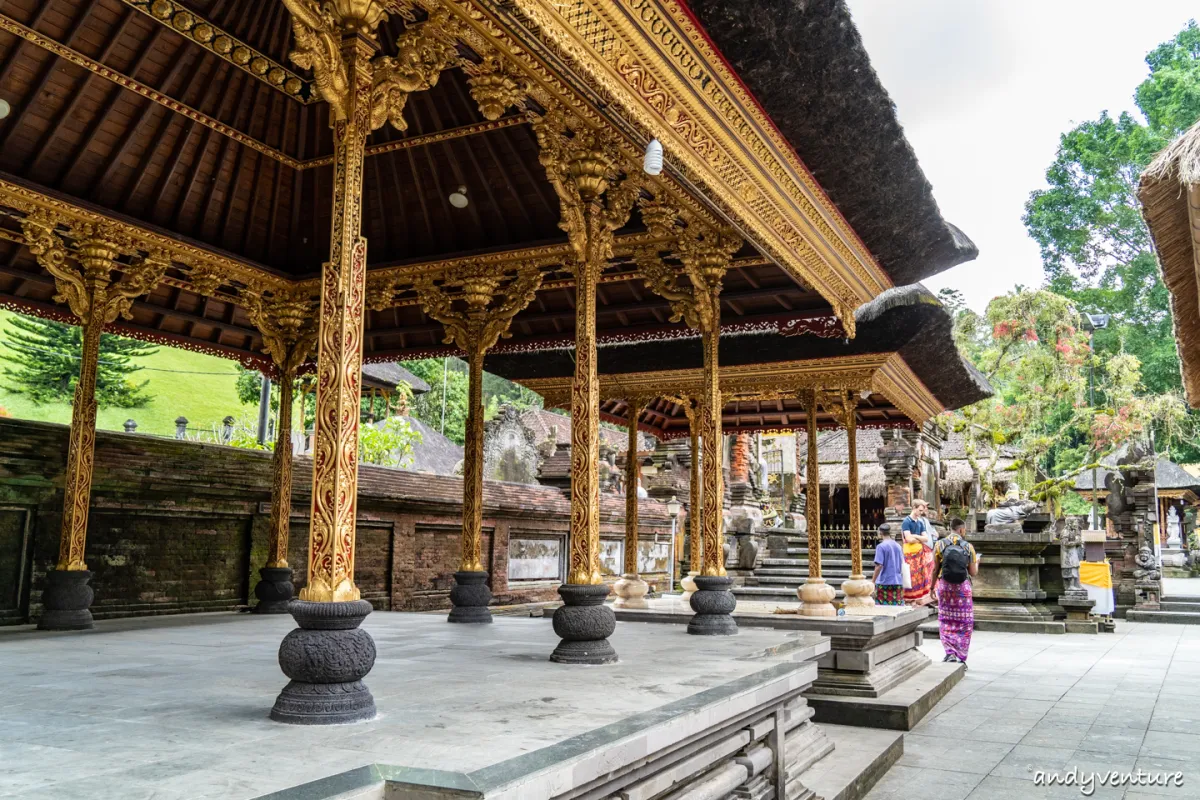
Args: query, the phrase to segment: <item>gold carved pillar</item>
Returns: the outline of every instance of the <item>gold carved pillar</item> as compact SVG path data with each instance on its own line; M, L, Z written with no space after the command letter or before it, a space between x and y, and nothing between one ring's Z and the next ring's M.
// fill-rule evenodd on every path
M681 582L684 592L682 599L689 600L696 587L694 579L701 571L703 563L703 542L701 532L701 526L703 502L701 440L699 428L701 410L693 398L684 398L685 404L684 409L689 421L690 455L690 477L688 519L689 533L689 573Z
M493 621L488 608L491 596L481 558L483 469L483 363L486 352L502 337L507 336L510 320L533 300L543 278L538 264L531 262L519 265L511 279L491 265L476 265L440 277L426 275L417 279L414 286L421 304L427 315L443 324L446 332L445 341L466 350L469 369L468 404L463 469L463 522L461 538L462 558L451 593L452 609L448 618L450 622L487 623Z
M255 613L286 613L288 604L293 598L292 571L287 560L290 528L293 456L292 433L293 389L299 367L309 358L316 340L315 304L310 297L299 294L277 293L268 298L259 294L248 297L247 313L262 335L264 351L271 356L278 373L280 404L272 462L272 500L266 565L260 569L260 579L254 588L258 602Z
M861 615L874 613L874 584L863 575L860 494L857 448L857 409L858 399L854 391L843 391L836 404L838 420L846 430L848 458L848 486L851 563L850 577L841 585L845 596L845 612L850 615Z
M300 724L334 724L374 717L374 700L362 680L374 664L375 648L370 636L358 626L371 610L354 583L359 431L368 242L362 236L363 161L369 133L387 122L404 131L403 112L409 93L430 88L444 69L459 60L453 41L447 38L445 13L431 13L425 22L408 26L393 44L400 57L379 56L375 30L388 16L383 0L282 0L291 16L295 48L289 58L300 67L312 70L319 97L328 103L333 139L331 249L321 277L313 464L313 482L307 583L289 609L302 630L291 632L280 647L280 666L291 680L277 698L270 716L277 721Z
M551 109L533 125L540 149L540 160L560 201L561 228L568 234L576 292L575 366L571 406L572 468L568 576L559 592L565 603L554 615L554 629L562 639L550 659L560 663L613 664L618 658L607 638L616 627L611 610L601 604L609 589L603 584L599 563L599 499L598 460L599 384L597 375L596 320L596 291L600 276L612 255L612 233L626 223L640 191L642 177L636 165L623 161L614 142L559 109Z
M805 390L803 397L806 409L807 447L807 480L805 513L808 539L808 579L797 589L802 605L800 614L814 616L836 616L836 610L831 603L837 591L826 583L822 576L821 555L820 485L819 479L818 436L817 418L819 405L818 390Z
M59 302L66 302L82 327L82 347L79 378L74 393L67 458L64 503L59 555L55 570L48 573L39 628L46 630L71 630L92 628L90 573L85 562L86 535L93 473L97 406L95 395L100 342L104 327L119 316L130 318L133 299L154 289L170 263L167 253L156 250L143 258L128 235L112 227L84 224L72 226L68 234L74 239L74 254L69 250L57 231L60 223L49 214L34 211L22 221L27 247L54 278ZM131 256L128 264L118 261L124 256ZM115 271L123 273L119 279L112 277Z
M638 421L646 400L638 398L626 399L628 422L628 440L626 458L626 476L625 481L626 503L624 555L624 570L622 578L615 584L614 590L617 595L615 606L621 608L648 608L645 596L649 591L649 585L640 578L638 571L639 541L639 504L638 493L641 471L638 456Z

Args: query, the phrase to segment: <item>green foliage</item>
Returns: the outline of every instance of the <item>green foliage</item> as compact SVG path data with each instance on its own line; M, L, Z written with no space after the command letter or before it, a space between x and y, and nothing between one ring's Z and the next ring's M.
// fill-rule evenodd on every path
M1019 289L991 301L984 317L964 308L956 318L956 338L960 346L994 385L996 396L946 416L944 424L963 434L967 459L981 479L984 506L999 499L989 496L1003 448L1015 455L1019 483L1035 498L1057 506L1069 491L1079 473L1122 444L1155 430L1171 441L1190 439L1193 428L1180 392L1147 395L1142 384L1140 360L1130 353L1093 354L1072 301L1051 291ZM1089 386L1094 368L1095 390Z
M445 404L445 436L459 445L464 444L469 384L467 364L459 358L436 359L402 362L402 366L430 385L430 391L413 399L410 406L412 415L420 419L435 430L442 430L443 414L443 386ZM542 406L541 397L528 389L491 373L484 372L483 391L485 420L495 416L500 405L508 403L520 410Z
M424 441L421 433L413 428L404 417L391 417L379 425L360 425L360 435L359 458L361 462L385 466L406 468L412 465L414 446Z
M1135 192L1140 174L1160 149L1200 118L1200 28L1193 22L1147 55L1150 73L1134 93L1144 121L1126 113L1114 118L1106 112L1062 135L1055 159L1046 171L1047 189L1032 192L1023 218L1030 235L1039 245L1049 289L1073 302L1080 312L1110 314L1110 325L1095 334L1095 349L1101 361L1124 355L1137 361L1140 393L1173 397L1183 387L1173 337L1168 294L1161 280ZM1174 459L1186 461L1200 459L1200 450L1192 441L1179 438L1171 429L1178 416L1164 407L1165 416L1153 422L1160 449L1168 449Z
M14 366L4 368L3 374L8 380L5 389L28 396L35 405L71 401L79 376L82 352L82 331L80 327L32 317L13 315L9 319L3 342L8 352L8 362ZM153 398L146 390L147 382L136 383L129 378L142 368L132 360L156 353L157 348L138 341L111 334L102 334L99 349L96 396L98 407L140 408L146 406Z

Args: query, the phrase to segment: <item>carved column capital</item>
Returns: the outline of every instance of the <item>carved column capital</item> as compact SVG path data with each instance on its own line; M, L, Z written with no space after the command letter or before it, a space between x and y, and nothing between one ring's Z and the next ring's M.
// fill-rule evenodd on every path
M529 92L529 82L522 74L495 54L489 54L478 64L468 62L464 64L464 70L468 75L467 81L471 96L477 103L481 112L486 119L493 121L501 118L508 108L521 104Z
M471 265L438 276L420 275L413 283L420 304L425 313L445 326L445 341L469 352L486 352L500 339L510 336L509 325L512 318L532 302L542 282L543 275L537 262L519 263L505 272L497 272L494 266L485 264Z
M247 292L245 308L251 321L263 336L263 348L283 375L294 375L296 371L312 353L318 334L316 299L302 292L274 292L269 296Z

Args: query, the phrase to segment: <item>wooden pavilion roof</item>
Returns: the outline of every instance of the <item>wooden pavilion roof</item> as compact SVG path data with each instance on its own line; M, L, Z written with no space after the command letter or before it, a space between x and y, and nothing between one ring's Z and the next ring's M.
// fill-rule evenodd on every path
M797 101L826 111L822 142L800 128L777 127L756 96L754 56L739 53L736 73L707 34L688 6L675 0L639 3L668 27L674 39L650 36L650 22L616 15L617 4L579 0L560 16L545 16L542 0L445 2L459 23L461 65L445 71L432 89L409 96L403 133L385 125L370 136L366 157L363 232L368 241L369 290L386 297L367 314L364 357L372 362L454 353L403 279L468 263L537 262L547 275L533 303L516 317L500 353L560 347L574 338L574 289L556 196L546 179L529 119L552 100L618 132L634 156L652 133L665 142L668 168L652 188L702 219L733 226L745 241L725 281L721 302L726 328L731 332L801 329L830 332L854 320L847 312L900 280L914 280L974 256L973 244L942 219L895 118L877 115L889 102L858 40L840 42L827 70L809 59L791 65L806 77L793 83ZM271 370L246 305L247 291L316 291L320 265L328 257L332 169L328 106L317 98L310 73L289 62L293 33L283 2L219 0L8 0L0 11L0 95L13 109L0 123L0 305L71 321L50 277L26 247L20 220L34 210L49 210L66 222L115 222L144 244L167 248L174 261L166 279L111 328L136 337L212 352ZM598 335L601 342L669 341L690 335L665 302L648 290L632 259L633 249L652 241L636 211L616 240L614 263L599 287ZM627 48L663 76L682 41L703 76L663 80L675 111L655 117L660 99L628 75L614 84L604 54L579 60L577 41L597 48L600 35ZM470 93L469 72L491 46L518 58L532 86L528 99L493 120L485 118ZM409 26L425 24L438 0L394 0L377 36L383 53L394 53L397 39ZM810 25L840 26L846 8L837 1L804 13ZM863 120L838 112L856 104L874 109L875 141L857 135ZM772 114L787 116L777 88L761 83ZM470 200L466 208L453 207L448 196L461 186ZM869 78L849 86L841 79L852 72ZM910 222L898 224L897 207L908 207ZM864 169L873 176L871 189L855 176Z
M719 357L725 433L798 429L807 426L808 410L800 394L807 389L851 391L858 395L857 423L864 428L913 427L944 411L973 403L992 395L988 381L954 350L951 318L929 291L918 285L893 289L858 310L858 335L852 341L837 335L771 331L748 332L721 338ZM700 396L703 357L698 339L670 343L656 342L599 348L602 417L613 423L627 425L632 397L648 403L639 415L639 427L662 439L689 435L688 397ZM488 368L500 372L542 395L548 405L569 406L573 358L568 350L536 353L492 355L486 362ZM832 412L824 406L818 410L818 428L839 427Z

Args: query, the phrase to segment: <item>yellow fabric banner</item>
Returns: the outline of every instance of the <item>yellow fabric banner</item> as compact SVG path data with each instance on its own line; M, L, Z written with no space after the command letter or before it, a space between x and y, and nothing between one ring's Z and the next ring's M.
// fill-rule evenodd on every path
M1106 559L1103 563L1084 562L1080 563L1080 583L1085 585L1111 589L1112 585L1111 571L1109 563Z

